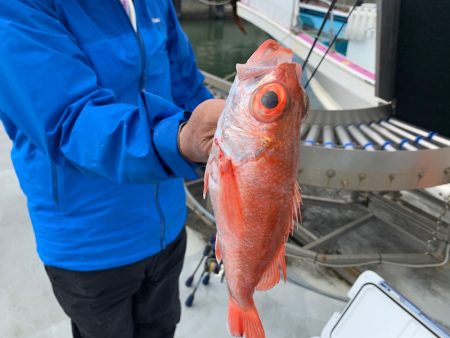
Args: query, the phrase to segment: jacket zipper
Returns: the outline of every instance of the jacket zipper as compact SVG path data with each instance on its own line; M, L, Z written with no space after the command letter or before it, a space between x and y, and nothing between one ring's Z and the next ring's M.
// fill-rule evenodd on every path
M129 26L133 32L140 52L141 64L141 69L139 85L139 91L141 91L145 89L146 74L146 62L145 45L141 35L139 31L139 26L140 25L136 24L136 31L135 31L133 26L128 15L120 2L120 0L117 0L117 2ZM137 19L137 12L136 14L136 21Z
M160 222L161 231L160 234L160 244L162 249L166 248L165 237L165 232L166 228L164 215L161 206L159 202L159 184L156 184L154 197L155 199L155 205L159 216Z
M136 34L136 38L139 45L140 52L141 56L141 72L140 77L139 90L142 91L145 89L146 75L146 60L145 47L144 42L141 35L139 31L139 29L137 29Z
M137 24L136 32L133 26L128 15L119 0L117 2L130 27L134 33L139 49L140 53L141 61L141 70L139 86L139 91L145 90L146 74L146 62L145 45L141 35L139 31L139 25ZM156 184L154 197L155 199L155 204L157 211L159 217L161 230L160 233L160 242L161 248L166 248L165 237L165 232L166 228L164 216L161 206L159 202L159 184ZM137 18L137 12L136 14L136 20Z
M51 161L52 180L53 194L53 199L56 204L59 204L59 198L58 185L58 181L57 170L55 162Z

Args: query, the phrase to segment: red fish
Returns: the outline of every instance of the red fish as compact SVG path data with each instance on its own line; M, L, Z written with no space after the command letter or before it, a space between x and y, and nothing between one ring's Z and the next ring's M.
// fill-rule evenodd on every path
M301 198L299 187L296 180L299 160L300 123L307 109L305 94L300 85L301 65L292 62L293 54L291 50L283 47L273 40L268 40L261 45L244 65L237 65L237 74L218 124L205 174L204 196L209 192L217 224L216 254L218 259L223 261L226 273L229 293L228 312L228 328L232 336L252 338L266 337L253 298L254 290L269 290L278 283L281 275L286 280L285 243L297 217Z

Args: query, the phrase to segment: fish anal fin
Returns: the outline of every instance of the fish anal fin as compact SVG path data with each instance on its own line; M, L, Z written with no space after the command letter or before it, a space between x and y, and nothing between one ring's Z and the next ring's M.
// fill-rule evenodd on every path
M279 259L279 263L281 268L282 273L284 282L286 283L287 276L286 267L285 250L285 244L283 244L281 250Z
M262 291L268 290L274 287L278 283L280 279L280 275L278 263L278 259L275 263L271 263L264 273L257 285L255 290Z
M228 329L231 335L235 337L242 337L245 335L246 338L265 338L265 333L255 305L253 300L249 307L245 308L240 307L230 296L228 304Z
M215 253L216 261L220 263L222 260L222 256L221 249L219 241L219 239L218 235L216 235L215 248Z
M273 288L280 280L280 268L283 274L284 280L286 282L286 274L285 251L284 244L283 244L277 255L274 258L272 262L268 265L256 287L256 290L261 291L267 290Z

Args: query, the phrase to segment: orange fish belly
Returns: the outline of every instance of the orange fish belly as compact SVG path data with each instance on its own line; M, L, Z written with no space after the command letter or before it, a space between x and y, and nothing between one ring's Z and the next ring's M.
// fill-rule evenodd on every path
M278 283L282 274L286 279L285 244L300 202L300 195L296 181L297 163L295 158L288 160L274 156L264 156L235 166L231 159L226 157L219 149L217 158L212 161L208 180L211 200L216 214L218 232L216 244L217 257L224 262L230 298L229 303L228 328L233 336L252 338L264 338L264 331L253 300L253 291L270 289Z

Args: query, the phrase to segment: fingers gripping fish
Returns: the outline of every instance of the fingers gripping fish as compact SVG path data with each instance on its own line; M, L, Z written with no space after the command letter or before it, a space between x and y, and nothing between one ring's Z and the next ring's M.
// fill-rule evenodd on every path
M254 290L269 290L279 282L281 273L286 280L285 244L298 213L301 197L296 178L298 174L300 125L307 108L304 92L300 86L301 66L292 62L293 55L291 50L283 47L273 40L268 40L260 46L244 65L237 65L237 74L219 122L205 174L204 196L209 192L217 223L216 256L224 262L229 293L228 316L228 327L231 335L239 337L260 338L266 336L253 299Z

